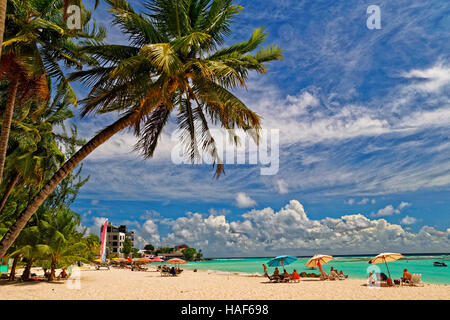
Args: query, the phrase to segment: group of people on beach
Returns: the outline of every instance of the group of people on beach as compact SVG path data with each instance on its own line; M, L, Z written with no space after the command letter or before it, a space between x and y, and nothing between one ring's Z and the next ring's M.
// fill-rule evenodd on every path
M296 282L300 281L300 276L296 269L294 269L292 274L290 274L285 270L287 269L283 269L283 273L280 273L280 270L276 267L271 277L274 279L278 279L284 281L288 281L292 280L292 281ZM338 270L331 266L330 273L334 275L333 276L345 278L348 278L348 275L345 275L342 270ZM264 263L263 265L264 269L264 275L268 275L267 271L267 267Z
M378 274L374 273L375 272L370 272L368 278L368 284L373 286L377 284L377 280L378 281L386 282L387 286L393 286L396 284L404 283L412 280L412 274L406 269L404 269L403 274L403 276L398 280L394 280L394 281L384 273L383 272Z
M181 273L183 270L178 267L177 268L173 267L173 266L169 268L168 266L164 265L163 266L159 266L157 267L157 271L163 272L165 273L169 273L173 276L175 276Z

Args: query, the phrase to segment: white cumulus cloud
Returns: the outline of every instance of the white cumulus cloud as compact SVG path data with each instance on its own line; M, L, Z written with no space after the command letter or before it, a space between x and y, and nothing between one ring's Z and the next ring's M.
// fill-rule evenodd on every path
M255 200L254 200L245 193L243 192L239 192L236 196L236 206L238 206L240 208L247 208L255 206L257 204Z

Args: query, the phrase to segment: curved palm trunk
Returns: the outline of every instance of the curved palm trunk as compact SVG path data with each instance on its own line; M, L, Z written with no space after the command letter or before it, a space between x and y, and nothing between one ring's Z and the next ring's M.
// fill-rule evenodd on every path
M12 80L9 87L7 101L5 107L3 120L1 132L0 137L0 184L2 181L3 171L5 162L8 142L10 131L11 123L13 115L15 102L19 83L17 78Z
M0 55L1 57L2 49L3 37L5 29L6 12L7 6L7 0L0 0Z
M16 255L14 258L10 273L9 280L10 281L14 281L15 279L15 275L17 263L19 259L19 255Z
M15 174L10 181L1 200L0 207L0 212L2 211L12 191L16 185L19 180L20 176L21 176L19 172L16 171Z
M44 201L54 190L61 181L84 159L99 146L105 142L115 134L132 124L137 117L137 113L131 113L121 118L113 124L100 132L85 145L62 166L53 176L33 199L11 227L0 242L0 256L3 256L18 236L34 213Z

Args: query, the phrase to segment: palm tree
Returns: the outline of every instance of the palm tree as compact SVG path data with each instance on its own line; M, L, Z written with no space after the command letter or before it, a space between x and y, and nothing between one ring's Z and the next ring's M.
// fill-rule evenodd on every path
M82 256L83 250L87 248L86 244L75 237L76 232L75 228L78 223L79 225L79 218L68 208L60 208L57 212L53 213L45 212L40 221L40 227L44 245L39 245L37 246L42 253L49 257L50 261L50 272L49 281L53 281L56 277L55 272L58 264L62 264L65 268L76 261L85 260Z
M43 181L49 179L65 160L65 156L60 150L58 143L62 140L72 139L63 134L55 133L54 129L63 125L64 121L74 116L70 108L70 99L66 91L59 88L51 101L38 104L34 103L30 103L21 107L22 115L13 121L13 127L10 135L8 153L5 168L6 177L10 178L5 180L6 184L4 193L0 202L0 212L2 211L11 193L15 187L23 184L29 187L40 188Z
M38 226L31 226L27 227L21 235L17 248L10 256L13 257L16 262L20 258L26 258L26 265L22 276L22 280L28 280L30 276L30 272L34 262L44 254L40 245L40 240L42 239L39 228ZM14 281L14 276L10 278Z
M119 119L96 135L62 166L34 198L0 242L0 256L4 254L37 209L67 174L100 145L125 128L133 128L139 139L136 148L147 158L152 157L164 126L168 123L170 114L176 112L179 126L183 131L182 141L186 144L188 156L193 160L198 156L197 143L215 159L217 176L223 171L214 140L208 130L208 118L214 123L219 123L226 129L258 130L260 126L260 117L229 91L240 86L244 87L250 70L265 74L267 62L282 59L281 49L275 46L261 47L268 35L260 28L256 29L248 40L218 49L224 45L225 37L231 33L230 24L243 8L233 4L233 0L155 0L146 2L146 15L136 13L126 0L108 0L115 24L121 27L122 31L129 36L130 45L110 45L93 41L88 42L83 51L98 60L98 65L92 69L75 73L72 78L94 86L84 102L83 115L93 113L120 112Z
M9 13L5 32L4 51L1 57L0 72L0 78L8 79L9 85L8 97L3 115L3 120L0 138L0 183L2 180L11 123L15 106L27 98L40 98L44 100L49 100L49 90L46 84L47 75L57 80L69 93L73 103L76 103L76 97L58 62L62 62L68 67L75 67L81 69L83 63L89 63L91 59L79 54L79 47L73 42L72 38L87 38L102 39L105 30L101 28L97 32L95 28L91 31L85 27L83 31L75 34L67 28L62 17L62 2L53 0L27 1L10 0ZM90 20L90 14L86 9L83 13L83 26ZM17 94L22 90L22 101L16 101Z
M7 4L7 0L0 0L0 57L1 55L2 49L3 37L5 26L6 14Z

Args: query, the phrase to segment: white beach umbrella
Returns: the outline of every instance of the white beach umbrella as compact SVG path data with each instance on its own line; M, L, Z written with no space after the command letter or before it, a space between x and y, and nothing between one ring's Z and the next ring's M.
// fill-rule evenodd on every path
M389 276L390 279L391 277L387 264L387 262L395 261L400 259L403 258L403 255L399 253L380 253L380 254L373 258L369 260L369 264L372 264L385 263Z
M305 264L307 267L312 268L316 267L320 262L320 265L322 265L332 260L334 258L330 255L316 254L307 262Z

